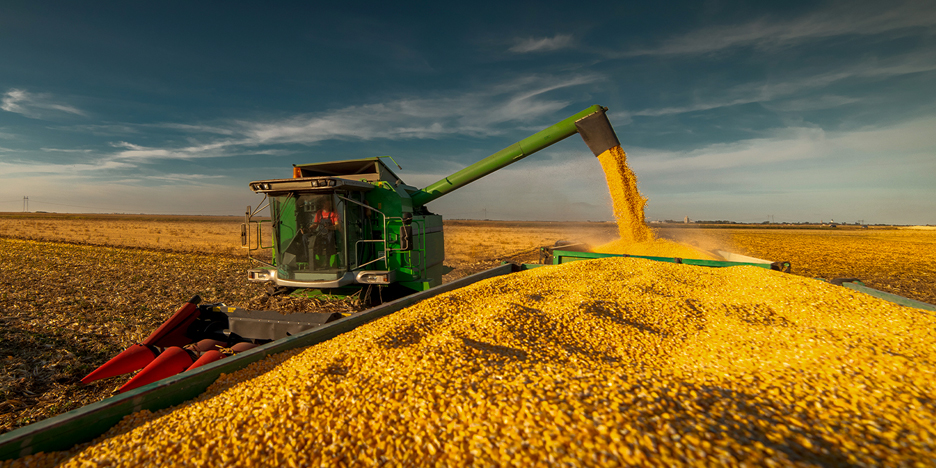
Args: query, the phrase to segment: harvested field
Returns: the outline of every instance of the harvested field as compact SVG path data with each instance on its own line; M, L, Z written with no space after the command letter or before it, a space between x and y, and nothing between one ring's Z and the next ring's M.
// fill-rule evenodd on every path
M194 243L191 249L201 249L201 253L144 249L135 236L146 236L145 222L137 219L127 220L128 228L124 230L120 220L102 224L96 219L81 220L89 225L112 226L98 238L115 238L120 231L128 232L119 241L135 248L72 244L0 237L0 312L0 358L4 363L0 376L0 434L105 398L130 378L126 376L84 386L79 385L80 379L118 353L147 336L183 303L197 293L206 303L221 302L248 308L299 312L322 309L316 301L267 296L262 285L247 283L245 272L252 264L242 255L234 256L222 253L239 247L228 238L222 243ZM30 233L29 237L55 237L72 231L65 229L45 229ZM186 229L200 230L223 226L225 222L209 222ZM239 224L229 223L228 230L239 239ZM65 220L65 225L75 227L77 220Z
M244 255L240 245L240 225L244 219L232 217L194 216L126 215L97 215L40 214L32 213L25 214L8 213L0 215L0 237L34 240L47 240L90 245L141 248L153 250L211 253L215 254Z

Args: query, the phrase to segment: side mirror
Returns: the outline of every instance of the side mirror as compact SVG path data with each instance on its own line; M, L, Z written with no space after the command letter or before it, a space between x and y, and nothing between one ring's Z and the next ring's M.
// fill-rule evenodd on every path
M245 221L241 227L241 236L242 246L246 247L248 243L248 233L247 229L250 222L251 212L251 207L249 204L246 209L245 217Z

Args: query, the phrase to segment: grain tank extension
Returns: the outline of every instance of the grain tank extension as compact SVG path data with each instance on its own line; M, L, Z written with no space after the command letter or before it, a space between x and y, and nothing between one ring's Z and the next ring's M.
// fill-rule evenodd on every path
M391 296L429 289L440 284L443 272L444 244L442 217L431 213L427 205L434 200L578 132L596 155L619 143L602 107L592 106L572 116L422 189L405 184L381 158L375 158L295 165L292 178L256 181L249 184L254 192L267 195L259 210L247 213L242 239L254 259L264 267L250 270L247 277L252 281L268 282L277 293L299 290L298 294L350 295L366 287L388 289ZM270 223L271 241L266 245L262 238L266 221ZM257 213L269 206L269 220L256 219ZM270 250L269 259L259 259L259 250Z

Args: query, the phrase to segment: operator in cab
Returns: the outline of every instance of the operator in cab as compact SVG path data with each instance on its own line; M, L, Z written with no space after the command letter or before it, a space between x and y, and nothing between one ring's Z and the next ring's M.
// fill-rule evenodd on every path
M307 249L311 246L311 257L308 262L316 269L337 268L339 262L336 245L336 231L339 226L339 217L333 206L331 198L326 198L313 218L312 223L300 230Z

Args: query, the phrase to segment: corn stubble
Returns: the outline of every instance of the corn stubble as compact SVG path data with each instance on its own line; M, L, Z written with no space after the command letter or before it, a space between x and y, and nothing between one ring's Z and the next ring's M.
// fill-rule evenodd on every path
M94 444L71 452L29 457L17 463L111 464L120 466L151 465L364 466L382 463L410 465L618 465L775 464L795 466L933 464L934 454L934 371L936 367L936 320L932 316L814 280L752 267L712 269L622 257L543 268L489 280L437 297L308 349L277 355L221 378L195 401L166 411L132 414Z

